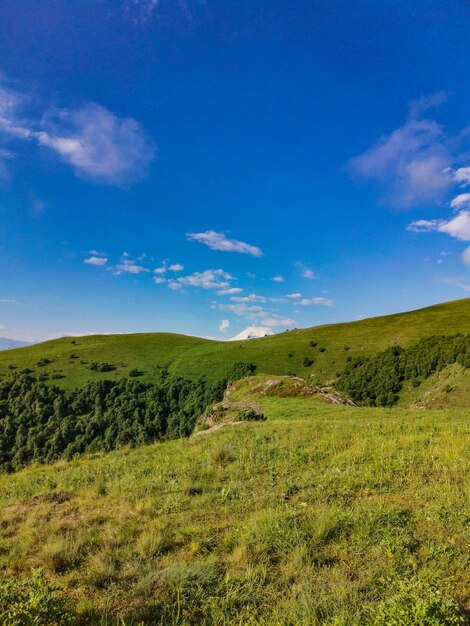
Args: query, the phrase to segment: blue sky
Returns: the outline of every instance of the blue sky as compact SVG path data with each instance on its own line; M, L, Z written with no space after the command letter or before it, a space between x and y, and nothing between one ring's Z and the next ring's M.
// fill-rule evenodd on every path
M136 0L66 1L4 0L0 10L0 335L33 341L72 333L169 331L228 339L249 327L263 328L262 333L391 313L470 295L470 6L467 1L337 0L295 1Z

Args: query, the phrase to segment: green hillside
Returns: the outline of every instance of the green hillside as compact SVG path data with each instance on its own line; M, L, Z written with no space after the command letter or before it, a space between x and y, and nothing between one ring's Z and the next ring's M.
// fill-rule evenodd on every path
M262 404L267 422L245 423L186 439L25 469L13 475L0 475L0 566L7 578L0 582L0 624L48 624L215 626L445 626L470 623L470 558L468 550L470 428L467 413L331 406L314 398L251 396ZM1 620L7 613L21 616L15 621ZM46 620L61 611L72 617ZM31 579L36 568L42 569L43 578ZM46 582L57 590L48 592Z
M424 337L437 334L470 333L470 299L463 299L410 312L347 323L328 325L286 332L273 336L246 341L232 342L219 342L180 335L161 333L121 335L102 335L60 339L0 353L0 375L7 375L10 365L19 369L31 368L39 375L49 375L55 383L68 388L79 386L90 380L113 379L127 376L130 370L138 370L143 380L152 380L164 366L171 372L189 378L195 378L203 374L214 381L227 373L233 363L240 361L251 362L257 366L257 371L275 374L295 374L302 377L313 376L314 380L325 383L344 367L347 356L371 355L392 345L409 345ZM88 368L92 362L111 364L115 369L106 372L92 371ZM36 365L42 358L51 361L42 366ZM312 365L305 367L304 362L305 357L313 361Z

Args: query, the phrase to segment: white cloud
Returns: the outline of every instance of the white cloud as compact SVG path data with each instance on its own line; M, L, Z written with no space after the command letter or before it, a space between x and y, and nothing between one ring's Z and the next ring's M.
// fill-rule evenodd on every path
M169 266L168 269L169 271L178 272L182 271L184 270L184 266L181 264L177 263Z
M154 273L157 274L162 274L166 273L167 269L166 265L161 267L157 267L159 268L154 269Z
M447 221L442 219L430 220L418 220L409 224L407 227L408 230L416 232L430 232L434 231L448 234L453 237L463 241L470 241L470 211L466 210L462 210L453 218Z
M233 287L231 288L223 289L217 292L217 295L232 295L240 293L244 290L243 289L238 287Z
M310 298L302 299L298 304L305 306L311 305L332 306L333 306L334 303L332 299L323 297L312 297L314 298Z
M381 188L383 200L398 208L440 200L453 183L453 179L450 168L453 162L449 139L441 128L434 120L420 118L421 114L428 108L440 104L443 100L441 93L439 97L425 98L411 105L408 120L403 126L384 136L373 146L362 155L352 158L348 163L349 171L356 177L377 182Z
M276 315L273 315L270 317L263 318L263 324L269 327L277 327L281 326L290 327L295 326L297 322L293 319Z
M94 103L89 103L77 108L56 108L46 111L41 119L34 121L22 119L18 114L28 98L20 94L16 94L0 85L0 133L6 138L12 141L32 141L51 150L63 161L71 166L77 175L103 183L120 186L127 185L140 179L145 175L149 164L155 153L155 148L140 124L132 118L120 118L104 107Z
M462 259L466 265L470 266L470 247L467 247L462 254Z
M181 290L183 286L182 284L175 281L169 281L168 283L168 287L174 291Z
M298 293L291 293L293 294L288 294L286 297L290 299L297 299L302 298L302 294Z
M156 284L162 284L166 282L166 279L162 277L156 276L153 278L153 282Z
M129 259L124 258L121 263L117 265L112 268L114 275L120 275L124 273L132 274L137 275L141 273L146 273L151 271Z
M314 274L313 270L306 268L302 270L302 277L312 280L314 279Z
M451 202L449 206L455 210L460 210L466 208L470 208L470 193L463 193L465 194L461 194L457 195Z
M230 321L226 319L224 319L223 321L222 319L220 326L219 325L219 329L221 332L225 332L229 329L230 325Z
M461 167L456 170L454 174L454 179L456 182L464 187L468 185L470 185L470 167Z
M247 254L257 257L263 256L263 252L260 248L235 239L228 239L223 232L221 233L211 230L200 233L187 233L187 239L197 241L207 246L213 250L229 252L235 252Z
M430 232L438 230L438 225L444 222L444 220L430 220L420 219L422 220L417 220L410 223L406 226L406 230L413 232Z
M105 108L95 103L91 103L76 109L59 109L49 112L40 123L44 130L32 134L40 144L49 147L59 155L61 159L72 166L78 175L85 176L100 182L116 185L126 185L142 178L146 174L147 168L155 153L155 149L140 124L131 118L119 118Z
M171 279L168 284L169 288L176 289L185 286L197 287L205 289L226 289L230 287L230 281L234 279L230 274L220 269L209 269L202 272L196 272L190 275ZM178 288L174 286L178 284Z
M83 261L85 262L83 263L98 266L103 266L107 263L108 259L107 257L103 257L91 256Z
M255 294L251 294L247 296L237 296L231 297L231 300L235 302L259 302L263 303L266 302L266 298L264 296L260 296Z
M281 283L285 281L285 278L281 275L277 275L279 276L274 276L272 279L273 282L277 282Z
M237 303L235 304L221 304L215 305L212 307L222 311L231 312L241 317L244 317L248 319L255 320L263 317L267 317L269 315L260 306L256 305L249 305L245 303Z

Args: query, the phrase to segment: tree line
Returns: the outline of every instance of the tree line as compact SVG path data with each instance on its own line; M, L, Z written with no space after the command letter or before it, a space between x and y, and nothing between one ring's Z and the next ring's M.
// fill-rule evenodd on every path
M12 373L8 379L0 382L0 471L14 471L32 462L49 462L62 458L70 459L85 452L107 452L125 445L141 445L159 440L187 436L192 432L197 420L208 406L221 400L228 382L253 372L254 366L242 363L236 363L227 377L214 382L200 378L194 381L171 375L164 370L156 382L146 383L134 379L124 378L117 381L105 380L89 383L83 387L67 391L40 381L27 372Z
M393 346L372 357L361 356L350 359L335 385L338 390L347 394L358 404L370 406L393 406L397 401L401 390L405 381L411 381L412 386L417 386L432 374L454 363L458 363L466 368L470 367L470 335L457 334L450 336L433 336L423 339L413 346L406 348L398 346Z

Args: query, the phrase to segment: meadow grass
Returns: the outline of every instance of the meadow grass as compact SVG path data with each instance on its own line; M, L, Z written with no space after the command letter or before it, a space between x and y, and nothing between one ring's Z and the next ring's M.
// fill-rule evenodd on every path
M223 342L166 333L151 333L120 335L102 335L64 338L18 349L0 352L0 380L10 372L9 367L33 369L37 376L49 375L49 382L65 388L76 388L91 380L116 379L127 376L131 370L138 370L142 380L153 381L159 374L162 367L168 367L171 373L192 379L200 376L202 362L204 375L213 380L219 379L228 373L235 361L250 362L256 365L258 372L283 375L292 374L324 383L335 378L336 374L344 368L346 359L361 355L371 356L391 345L410 345L425 337L438 334L470 333L470 298L429 307L416 311L346 323L328 325L280 333L273 336L247 341ZM91 362L110 363L116 368L112 371L101 372L88 369ZM306 367L303 362L307 357L307 363L314 362Z
M29 578L38 567L72 609L74 624L265 625L436 625L470 623L466 612L470 607L470 424L467 412L334 407L311 398L261 398L268 422L246 423L196 437L25 469L17 474L0 476L0 564L6 577Z

